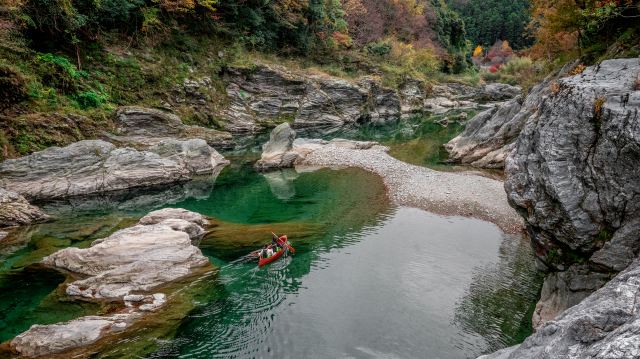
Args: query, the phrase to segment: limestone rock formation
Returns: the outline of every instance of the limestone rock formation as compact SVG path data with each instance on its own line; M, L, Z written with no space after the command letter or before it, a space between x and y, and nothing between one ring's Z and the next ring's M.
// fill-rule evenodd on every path
M133 106L119 107L115 114L116 137L110 136L113 140L126 144L149 146L157 144L164 141L169 138L180 139L204 139L211 147L224 148L232 147L232 138L230 133L192 125L185 125L177 115L162 110Z
M400 117L400 103L395 91L384 88L375 81L366 78L356 83L325 75L301 75L277 66L269 65L259 65L254 69L230 68L225 75L229 105L220 113L228 121L226 129L232 132L255 132L262 128L284 120L291 120L294 128L319 128L325 131L331 131L346 125L369 121L380 122L393 121Z
M544 98L551 93L551 87L559 77L567 74L576 64L568 64L556 74L550 76L530 90L526 98L517 95L521 92L521 88L502 84L486 84L478 98L488 100L494 100L512 98L503 103L479 113L469 121L464 131L446 144L445 149L449 152L449 162L460 163L482 168L503 168L505 159L514 148L514 144L528 119L535 114Z
M263 150L261 158L256 164L256 168L260 170L266 170L276 168L283 168L292 167L295 161L298 157L297 153L291 151L292 149L296 134L295 132L288 123L282 123L276 127L271 131L269 141L264 144L262 148Z
M53 147L21 158L0 162L0 186L19 193L30 199L50 199L91 194L174 183L185 181L196 175L213 173L217 166L229 163L203 140L195 139L183 141L167 139L143 152L132 148L117 148L113 144L98 140L81 141L62 148Z
M17 193L0 188L0 228L14 226L23 225L48 220L49 216L43 212L37 207L30 204L24 197Z
M204 233L202 226L209 223L202 215L181 209L165 209L150 213L141 220L138 225L118 231L106 238L94 241L89 248L66 248L42 259L43 264L70 274L71 281L66 286L66 293L72 298L101 302L108 301L121 305L116 311L102 316L86 316L66 322L48 325L33 325L30 329L14 338L10 343L11 349L23 356L48 356L65 352L95 343L104 338L126 330L146 313L161 310L168 298L162 289L175 281L194 276L212 268L210 262L192 242Z
M571 305L605 282L607 278L630 265L640 252L640 202L636 201L640 193L640 168L637 163L640 156L640 90L637 86L637 80L640 75L640 58L608 60L585 69L581 74L557 80L554 90L539 100L537 111L528 118L513 151L507 159L505 168L506 176L505 187L511 204L524 217L537 257L553 272L562 272L560 281L557 273L547 276L544 293L554 293L538 303L539 322L553 317L565 308L560 303Z
M141 292L146 292L184 276L189 275L193 268L201 267L208 264L208 260L203 256L198 248L190 243L205 232L197 223L180 218L168 218L156 224L139 225L118 231L106 238L94 241L91 247L85 249L73 248L65 248L43 259L42 263L52 267L66 270L87 277L68 284L66 294L92 299L122 300L126 295Z

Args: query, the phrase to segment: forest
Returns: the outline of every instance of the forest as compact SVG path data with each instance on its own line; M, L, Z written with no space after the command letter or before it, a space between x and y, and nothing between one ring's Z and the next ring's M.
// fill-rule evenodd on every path
M162 0L4 0L0 10L0 106L4 115L54 110L67 107L85 111L144 101L150 86L159 91L184 79L192 70L215 73L230 63L276 58L303 67L317 67L330 74L347 77L373 73L381 76L385 85L394 86L407 77L416 77L431 82L446 80L476 83L480 81L501 81L528 86L562 63L578 57L586 64L624 53L635 54L638 50L638 0L577 1L523 0L276 0L272 1ZM145 56L157 57L152 61L145 61Z

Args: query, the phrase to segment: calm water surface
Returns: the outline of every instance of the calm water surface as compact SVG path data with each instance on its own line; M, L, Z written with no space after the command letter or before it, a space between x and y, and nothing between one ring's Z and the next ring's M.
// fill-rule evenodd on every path
M28 227L0 244L0 341L8 340L35 323L51 323L97 312L96 306L65 301L56 289L65 277L34 265L44 256L67 246L86 247L95 239L130 225L149 210L165 206L184 207L213 217L217 225L199 246L219 270L217 275L202 279L208 282L200 294L192 296L196 307L167 332L132 336L129 342L145 341L145 345L111 348L108 357L198 358L467 358L520 342L530 331L530 317L540 286L528 245L521 237L503 234L494 224L467 218L438 216L417 209L390 207L379 178L357 169L308 172L282 171L265 175L254 172L246 155L234 159L217 179L155 191L97 200L71 201L46 207L61 217L57 222ZM258 270L255 263L243 263L237 260L269 239L269 231L288 234L297 251L295 255Z

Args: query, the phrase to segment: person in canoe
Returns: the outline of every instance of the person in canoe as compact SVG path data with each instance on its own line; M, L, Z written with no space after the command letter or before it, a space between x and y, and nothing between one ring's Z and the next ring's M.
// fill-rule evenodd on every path
M263 249L259 251L259 258L258 265L263 266L276 260L284 254L286 257L286 253L293 253L296 251L288 242L286 235L279 237L274 233L272 233L272 243L263 247Z
M278 236L274 233L272 233L272 244L276 246L276 248L280 248L281 246L279 242L280 241Z

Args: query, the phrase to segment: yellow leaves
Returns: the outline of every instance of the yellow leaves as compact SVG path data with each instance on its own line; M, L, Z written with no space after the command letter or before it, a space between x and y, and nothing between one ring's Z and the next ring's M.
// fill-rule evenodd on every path
M478 45L474 50L472 56L474 57L478 57L483 55L484 48L483 50L482 46Z
M508 40L504 40L503 42L502 40L501 48L503 52L513 52L513 51L509 44Z
M580 64L577 66L572 70L568 73L572 76L577 75L583 72L586 68L587 67L583 64Z
M195 0L154 0L162 9L168 12L175 13L184 12L188 12L194 10L196 5Z
M194 11L197 5L205 8L211 11L217 10L213 7L217 2L217 0L152 0L156 3L164 10L171 13L183 13L190 12Z

